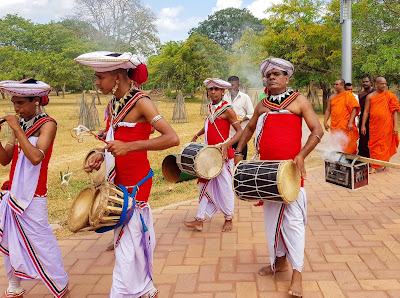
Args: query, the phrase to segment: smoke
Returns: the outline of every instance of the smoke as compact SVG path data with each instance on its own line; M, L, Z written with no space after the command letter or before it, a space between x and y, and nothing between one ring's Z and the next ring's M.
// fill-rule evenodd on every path
M344 152L344 150L349 142L350 141L348 137L344 132L340 130L338 130L329 133L324 136L328 136L329 140L328 147L324 153L321 156L322 159L332 162L336 162L340 161L342 163L349 163L347 159L343 158L343 155L342 155L336 152Z
M347 145L349 141L349 139L346 134L342 131L335 131L334 133L330 132L325 132L325 133L321 141L317 146L315 150L323 153L319 156L323 159L332 162L337 162L340 160L341 163L349 163L347 159L343 158L343 155L337 152L343 152ZM307 141L311 133L307 126L303 118L302 144L303 146Z

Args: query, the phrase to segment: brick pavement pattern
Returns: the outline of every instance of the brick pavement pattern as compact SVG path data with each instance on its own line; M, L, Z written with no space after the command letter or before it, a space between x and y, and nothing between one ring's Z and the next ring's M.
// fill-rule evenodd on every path
M303 274L304 297L400 297L400 197L399 170L391 169L386 172L371 175L368 187L353 191L324 182L324 168L316 168L308 171L306 186L308 201L308 221L306 233L306 247ZM292 272L277 273L275 278L257 275L257 271L269 261L264 230L262 207L254 207L251 203L237 200L235 208L234 231L229 233L220 232L225 218L219 213L204 224L203 233L188 229L182 224L182 220L192 220L197 212L198 201L187 202L153 211L157 243L154 258L154 281L160 292L159 297L213 297L217 298L240 297L286 297ZM112 233L79 235L59 241L70 283L69 297L77 298L84 297L96 298L107 297L111 286L114 260L113 252L104 251L112 237ZM41 281L23 281L23 285L27 290L26 298L48 298L53 297ZM2 257L0 263L0 288L4 290L8 285Z

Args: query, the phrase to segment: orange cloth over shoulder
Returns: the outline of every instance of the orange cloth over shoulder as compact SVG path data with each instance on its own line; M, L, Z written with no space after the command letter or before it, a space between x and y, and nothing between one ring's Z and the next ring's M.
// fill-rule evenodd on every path
M347 139L339 137L344 153L357 154L357 141L359 138L359 133L354 120L353 125L353 129L350 131L347 129L351 114L354 108L357 108L357 115L360 110L360 106L351 91L347 91L337 95L331 99L330 108L331 106L331 132L333 136L335 133L342 132L347 138Z
M399 135L393 135L394 122L393 124L393 111L399 111L400 105L397 97L389 91L385 91L372 97L370 101L370 133L369 131L370 139L368 145L370 152L370 157L378 160L387 161L397 152L397 148L399 144ZM371 164L372 167L377 168L381 168L381 166Z

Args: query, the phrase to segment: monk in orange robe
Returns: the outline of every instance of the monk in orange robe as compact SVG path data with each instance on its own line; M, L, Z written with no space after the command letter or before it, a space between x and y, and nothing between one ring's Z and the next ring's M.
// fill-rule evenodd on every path
M331 135L339 142L344 153L357 154L357 141L359 138L358 130L355 124L355 118L360 110L360 106L351 91L345 91L345 81L341 79L334 82L334 86L336 93L330 97L328 106L325 113L324 122L325 129L327 130L331 129ZM327 122L331 115L331 125L329 126ZM339 136L339 132L343 134L343 137Z
M369 114L370 118L369 130L370 138L368 144L370 152L370 157L378 160L387 161L397 152L397 148L399 144L398 127L398 113L400 106L398 99L393 93L387 90L387 84L386 79L382 77L378 77L375 82L376 90L367 96L365 104L365 108L362 123L361 133L366 134L366 122ZM371 173L375 172L378 169L384 170L385 168L377 165L371 164Z

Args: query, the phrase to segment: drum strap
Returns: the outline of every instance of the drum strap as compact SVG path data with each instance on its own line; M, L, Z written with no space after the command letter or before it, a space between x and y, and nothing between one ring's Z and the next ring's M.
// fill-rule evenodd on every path
M127 224L131 218L136 207L136 202L135 197L138 189L142 185L149 179L155 175L151 167L149 173L139 182L134 186L132 191L133 192L129 193L126 187L122 185L118 185L124 193L124 200L123 207L120 218L117 224L113 226L107 227L103 227L96 230L96 233L103 233ZM147 233L148 229L144 222L142 215L140 214L140 218L143 226L143 231ZM132 207L128 210L129 197L131 197L133 201L132 203ZM141 212L138 210L139 213Z

